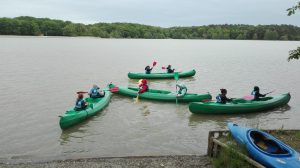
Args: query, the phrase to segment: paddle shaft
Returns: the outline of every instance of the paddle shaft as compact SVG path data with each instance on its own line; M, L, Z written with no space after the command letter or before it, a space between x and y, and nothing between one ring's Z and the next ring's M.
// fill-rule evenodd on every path
M101 90L103 91L107 91L116 92L120 89L118 87L114 87L112 88L111 88L107 90ZM78 91L77 94L85 94L90 92L82 91Z

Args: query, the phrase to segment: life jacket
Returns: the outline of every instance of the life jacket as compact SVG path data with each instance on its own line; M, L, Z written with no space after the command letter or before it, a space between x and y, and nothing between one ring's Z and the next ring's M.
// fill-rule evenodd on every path
M253 91L252 90L251 95L255 96L257 92L258 91Z
M98 88L92 88L90 91L90 96L92 97L96 97L100 95L99 91L98 93Z
M75 108L77 109L81 109L85 107L85 102L82 98L81 100L76 101Z
M141 93L145 92L149 90L149 88L147 84L143 84L139 86L139 93Z
M216 97L217 103L222 103L222 99L220 94Z

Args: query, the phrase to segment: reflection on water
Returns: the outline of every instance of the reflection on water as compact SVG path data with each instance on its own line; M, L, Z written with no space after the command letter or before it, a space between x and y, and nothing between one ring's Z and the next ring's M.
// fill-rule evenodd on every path
M276 117L272 117L273 115L271 114L282 114L290 110L292 108L288 105L284 105L284 106L270 110L266 111L249 113L250 114L221 114L217 115L209 114L195 114L191 113L189 117L189 126L193 127L199 124L204 124L202 123L210 122L218 125L223 128L226 127L227 122L234 122L247 120L246 125L256 128L260 128L259 127L261 121L259 119L269 118L276 122L276 120L280 120L289 119L287 118L282 118L281 116L277 118Z
M68 141L69 143L71 138L83 138L83 136L84 136L87 129L83 128L82 128L84 124L84 128L85 126L88 121L85 121L68 129L62 131L60 137L60 145L64 145L68 143Z

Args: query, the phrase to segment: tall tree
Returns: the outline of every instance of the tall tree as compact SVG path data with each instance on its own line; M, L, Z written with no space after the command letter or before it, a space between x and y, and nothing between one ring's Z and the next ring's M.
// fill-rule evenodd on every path
M300 57L300 47L296 48L298 49L292 50L289 52L288 62L289 61L292 59L299 59ZM296 13L295 12L295 11L300 9L300 0L296 5L292 7L287 9L288 12L288 16L290 16Z

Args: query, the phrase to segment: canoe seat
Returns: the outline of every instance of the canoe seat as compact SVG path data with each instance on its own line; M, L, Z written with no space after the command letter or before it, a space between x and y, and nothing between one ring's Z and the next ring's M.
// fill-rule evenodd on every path
M280 146L278 143L271 139L270 139L261 133L260 132L252 131L250 134L251 138L256 146L262 150L268 153L273 154L288 154L288 151Z

